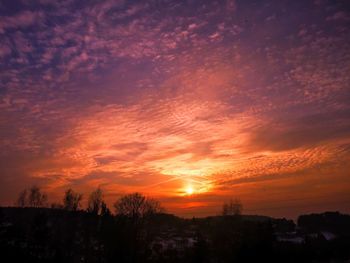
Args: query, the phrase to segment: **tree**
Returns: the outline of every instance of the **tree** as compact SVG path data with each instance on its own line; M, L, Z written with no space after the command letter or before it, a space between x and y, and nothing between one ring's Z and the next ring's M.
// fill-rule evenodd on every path
M123 215L128 217L137 218L142 218L148 215L159 213L163 211L163 209L158 201L154 200L155 199L148 198L139 193L129 194L124 196L114 203L114 207L116 211L116 214Z
M99 188L98 188L90 194L88 201L88 206L87 211L89 212L97 215L102 213L102 209L106 210L105 209L107 208L106 205L103 200L103 193L101 189Z
M81 206L82 194L77 193L71 189L68 189L65 193L65 195L63 199L63 208L69 211L77 211L80 207Z
M24 189L24 190L20 192L18 198L16 202L16 205L19 207L23 207L27 206L28 202L28 196L27 189Z
M240 200L238 199L236 199L232 200L232 199L228 202L223 204L222 213L223 216L234 216L241 215L243 207L243 206Z
M41 189L37 186L33 185L29 190L29 195L28 202L29 206L34 207L42 207L46 206L47 202L47 194L41 192Z
M111 216L111 212L109 208L107 206L105 202L102 202L101 207L101 213L100 211L101 216Z

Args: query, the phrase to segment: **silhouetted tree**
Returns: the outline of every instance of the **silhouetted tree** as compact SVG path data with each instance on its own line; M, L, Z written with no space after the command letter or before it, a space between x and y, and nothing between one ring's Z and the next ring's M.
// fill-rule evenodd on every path
M117 215L122 215L116 219L120 222L125 222L123 227L124 229L124 242L128 250L127 257L130 258L130 262L143 262L147 254L147 248L152 240L150 230L151 216L162 211L160 204L156 200L146 197L139 193L134 193L123 196L115 202L114 207Z
M111 211L110 210L107 206L105 202L102 202L101 207L101 213L99 213L103 216L109 216L111 215Z
M99 215L97 214L102 214L102 208L105 210L107 207L103 200L103 193L101 189L99 188L96 189L96 190L91 193L88 200L88 204L87 211L94 214ZM104 210L103 212L105 212Z
M69 211L77 211L81 205L82 195L82 194L77 193L71 189L68 189L65 193L65 195L63 199L63 208Z
M129 194L124 196L114 203L114 207L116 211L116 214L122 215L133 218L141 218L145 216L153 214L162 212L163 210L159 202L153 199L146 197L139 193Z
M47 205L47 195L46 193L42 193L40 188L37 186L32 186L29 190L29 206L36 207L43 207Z
M16 202L16 205L20 207L24 207L27 206L28 202L28 196L27 189L24 189L24 190L20 192L18 198Z
M232 216L241 215L243 207L241 202L239 199L236 199L232 200L228 201L230 202L224 203L222 210L222 215L225 216Z

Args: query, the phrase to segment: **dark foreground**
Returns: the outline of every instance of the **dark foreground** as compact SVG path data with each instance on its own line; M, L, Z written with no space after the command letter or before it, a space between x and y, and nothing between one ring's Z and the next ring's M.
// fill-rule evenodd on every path
M3 262L350 262L350 216L332 212L300 216L297 225L285 219L276 219L260 216L229 216L211 217L200 219L184 219L168 214L156 214L141 218L116 217L111 215L99 216L85 212L73 212L57 209L35 208L0 208L0 251Z

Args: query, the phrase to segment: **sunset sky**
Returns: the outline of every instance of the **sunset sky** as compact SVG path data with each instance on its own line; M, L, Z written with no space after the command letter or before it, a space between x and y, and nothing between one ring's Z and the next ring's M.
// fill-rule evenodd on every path
M350 213L350 1L305 0L245 1L154 0L146 1L107 0L99 1L1 0L0 5L0 205L13 205L19 191L34 184L41 186L52 202L61 200L65 190L70 187L86 196L99 185L105 193L105 198L110 205L123 194L137 192L159 199L169 212L188 217L218 214L223 202L232 198L241 198L245 214L259 214L292 218L301 213L335 210Z

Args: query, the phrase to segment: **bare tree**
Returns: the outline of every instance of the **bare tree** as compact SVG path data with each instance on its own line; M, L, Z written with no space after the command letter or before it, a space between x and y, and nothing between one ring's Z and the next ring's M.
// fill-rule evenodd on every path
M88 206L87 211L91 213L97 214L101 214L102 210L106 208L106 205L103 200L103 193L101 189L99 188L98 188L90 194L88 201Z
M47 196L46 194L41 192L41 189L37 186L32 186L29 190L28 205L31 207L42 207L46 206L47 202Z
M134 218L141 218L151 214L163 212L163 209L158 201L154 200L155 199L148 198L139 193L132 193L134 194L129 194L121 198L117 201L115 202L114 207L116 211L116 214L123 215Z
M71 189L68 189L65 193L65 195L63 199L63 208L69 211L77 211L80 207L81 206L82 194L77 193Z
M28 196L27 189L25 189L19 193L18 200L17 198L16 205L19 207L24 207L28 205Z
M243 206L240 200L238 199L232 199L228 202L223 204L222 213L222 215L227 216L234 216L241 215L243 207Z
M102 202L101 206L101 210L100 214L103 216L109 216L111 215L111 211L110 210L107 206L108 205L104 202Z

